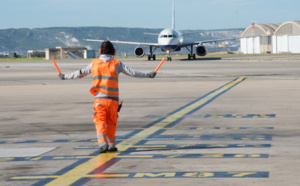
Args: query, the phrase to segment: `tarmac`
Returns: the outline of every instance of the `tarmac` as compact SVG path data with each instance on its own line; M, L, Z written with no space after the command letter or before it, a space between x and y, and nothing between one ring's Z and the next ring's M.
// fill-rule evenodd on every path
M118 119L117 140L118 152L100 154L97 145L95 128L92 117L93 97L89 91L92 79L91 75L81 79L61 81L52 61L0 62L0 96L1 100L0 115L0 185L6 186L27 185L73 185L99 186L166 185L179 186L183 185L228 186L296 186L300 185L299 177L300 167L300 104L300 55L279 55L278 56L240 57L227 57L219 58L211 57L199 58L195 60L177 59L165 62L159 70L155 79L137 78L120 75L120 98L124 103ZM134 69L147 72L153 71L161 60L149 61L145 59L122 59L123 63ZM62 73L69 73L87 66L91 60L56 60Z

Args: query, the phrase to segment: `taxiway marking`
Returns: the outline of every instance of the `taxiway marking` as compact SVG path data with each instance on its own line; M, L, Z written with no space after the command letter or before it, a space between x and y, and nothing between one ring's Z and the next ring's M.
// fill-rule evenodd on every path
M86 178L88 179L92 178L96 179L111 178L140 178L138 179L145 178L268 178L269 176L269 172L259 172L251 171L245 172L237 171L233 171L231 172L141 172L119 173L102 173L94 174L82 175L81 179L82 178ZM61 177L58 175L33 175L31 176L26 178L19 176L21 177L15 177L11 179L22 180L28 180L26 179L36 180L49 178L52 179L57 179ZM62 185L64 184L59 184Z
M109 153L101 154L92 158L88 160L80 161L60 171L60 175L56 177L56 176L49 177L48 179L43 181L43 184L50 186L64 185L81 184L82 178L91 177L94 176L89 174L101 166L110 166L111 162L118 156L123 152L133 147L141 141L148 138L151 135L164 128L173 126L184 119L183 115L184 116L189 115L193 113L211 102L218 97L226 92L246 79L246 77L239 77L232 81L205 95L178 109L169 114L169 116L159 119L150 124L148 127L129 138L129 139L121 141L117 146L119 151L114 153ZM14 180L19 177L15 177L10 180ZM147 175L156 174L154 173L150 173ZM26 176L21 178L26 179Z

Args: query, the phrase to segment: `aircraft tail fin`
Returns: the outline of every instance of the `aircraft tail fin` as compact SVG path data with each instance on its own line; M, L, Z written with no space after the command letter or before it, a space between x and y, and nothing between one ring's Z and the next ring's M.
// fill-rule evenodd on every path
M172 29L175 29L175 0L173 0L173 4L172 17Z

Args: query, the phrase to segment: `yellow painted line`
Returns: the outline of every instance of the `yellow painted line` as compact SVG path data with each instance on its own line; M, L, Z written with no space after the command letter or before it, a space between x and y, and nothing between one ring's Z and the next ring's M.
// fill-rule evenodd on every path
M68 159L83 159L88 158L92 158L95 156L67 156L63 157L53 157L53 160Z
M242 158L246 156L245 154L237 154L233 157L238 158Z
M32 158L29 160L33 161L37 161L41 159L43 157L34 157L36 158Z
M257 173L258 172L245 172L243 173L239 173L232 176L233 177L244 177L248 175L253 175Z
M115 178L120 177L129 177L129 174L110 174L102 173L104 174L100 174L86 175L81 176L84 177L89 177L98 178L111 177ZM13 180L21 180L19 179L27 180L42 179L57 178L61 176L47 175L49 176L30 176L18 177L14 177L10 179Z
M152 147L153 149L153 147L160 148L166 147L168 145L158 145L154 144L156 145L141 145L135 146L133 147L144 148Z
M209 157L220 158L224 157L224 154L206 154L202 157Z
M85 177L100 178L109 178L107 177L116 178L121 178L128 177L131 175L129 174L108 174L102 173L104 174L99 174L87 175L83 176Z
M150 173L137 173L133 176L136 178L141 178L146 177L144 176L155 178L153 177L164 176L165 178L170 177L175 177L176 173L177 172L170 172L166 173L160 173L156 174Z
M208 146L209 147L228 147L227 143L226 145L222 144L213 144Z
M174 158L179 157L186 156L186 154L173 154L175 155L171 155L165 156L169 158Z
M253 154L249 156L253 158L258 158L262 156L258 154Z
M126 140L123 141L117 145L119 152L113 153L105 153L98 156L92 158L86 162L82 164L75 167L68 172L62 175L56 179L45 185L50 186L71 185L72 184L81 178L87 175L98 167L104 164L110 160L118 156L120 152L125 151L147 137L170 124L191 111L196 108L200 106L204 105L208 103L216 96L220 94L239 83L245 79L245 77L241 77L233 81L227 85L211 93L194 103L178 111L152 126L143 130L135 135Z
M123 155L125 156L122 155L120 156L115 156L118 158L151 158L154 156L152 155L133 155L127 156Z
M19 177L17 176L10 179L11 180L24 180L28 179L28 180L43 179L53 178L57 178L60 176L54 175L50 175L46 176L47 175L43 176L29 176Z

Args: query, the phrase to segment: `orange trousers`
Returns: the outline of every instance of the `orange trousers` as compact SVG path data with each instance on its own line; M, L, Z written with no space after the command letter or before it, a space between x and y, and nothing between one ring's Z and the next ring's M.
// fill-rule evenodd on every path
M99 147L101 147L108 144L109 145L114 145L115 143L115 135L117 127L118 112L117 112L119 105L118 101L113 100L109 99L95 99L94 102L94 118L93 118L95 125L97 134L97 138Z

